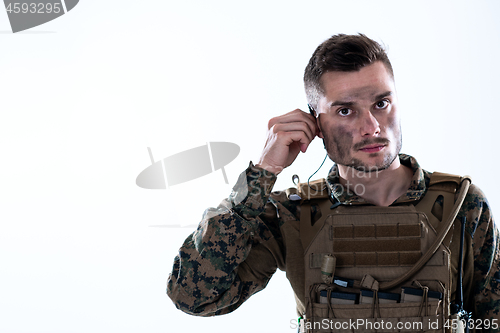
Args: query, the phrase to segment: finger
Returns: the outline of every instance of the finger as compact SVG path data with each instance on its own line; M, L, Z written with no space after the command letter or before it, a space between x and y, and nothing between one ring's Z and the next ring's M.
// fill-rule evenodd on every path
M276 124L281 123L304 122L308 125L312 133L319 132L316 123L316 119L311 115L299 109L290 112L286 114L270 119L268 125L268 129L270 129Z
M311 141L306 134L302 131L292 131L286 132L282 131L276 134L277 138L277 142L278 141L285 145L290 146L294 143L296 142L300 144L300 149L303 153L304 152L306 151Z
M303 121L308 124L309 127L311 128L312 132L315 132L317 127L316 122L316 118L310 114L299 109L295 110L284 115L283 114L282 122L290 122Z
M317 132L313 132L308 124L304 122L293 122L291 123L279 123L274 125L271 129L271 130L275 135L279 132L284 132L301 131L305 133L309 140L310 141L312 141L315 137Z

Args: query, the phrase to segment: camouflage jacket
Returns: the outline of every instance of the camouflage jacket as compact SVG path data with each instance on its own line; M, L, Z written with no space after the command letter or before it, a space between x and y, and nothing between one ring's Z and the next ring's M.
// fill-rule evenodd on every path
M275 175L250 163L248 169L241 174L228 199L223 200L217 208L207 209L196 231L187 237L175 258L172 271L168 278L167 293L179 309L190 314L204 316L220 315L233 311L252 295L265 287L276 269L284 270L296 295L298 313L304 313L304 258L299 236L299 226L300 208L299 201L290 201L284 191L271 192L276 179ZM471 185L458 217L467 216L464 262L464 305L476 319L500 318L500 262L499 235L494 223L489 205L484 195L478 187ZM425 194L429 183L430 173L422 169L413 157L400 154L401 164L411 167L414 173L411 185L406 193L395 201L392 205L416 204ZM363 199L349 192L334 193L335 198L342 204L363 203ZM331 189L339 182L337 168L334 164L327 179ZM451 286L454 292L456 280L456 276Z

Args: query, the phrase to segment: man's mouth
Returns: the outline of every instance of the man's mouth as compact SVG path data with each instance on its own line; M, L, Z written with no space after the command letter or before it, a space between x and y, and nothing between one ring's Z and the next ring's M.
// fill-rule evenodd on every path
M385 148L386 145L382 144L371 144L358 149L361 151L367 153L375 153L380 151Z

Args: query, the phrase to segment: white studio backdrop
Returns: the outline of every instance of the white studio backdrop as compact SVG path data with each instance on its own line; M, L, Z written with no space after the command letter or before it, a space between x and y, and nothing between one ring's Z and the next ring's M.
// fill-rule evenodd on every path
M28 31L12 34L6 12L0 9L0 171L0 332L16 333L41 332L284 332L294 332L290 321L296 319L293 293L283 272L277 272L266 289L253 297L234 313L216 318L197 318L180 313L165 294L166 280L178 249L200 219L205 208L215 206L231 192L232 185L251 160L256 161L264 144L268 119L306 105L302 84L303 69L317 45L335 33L363 33L385 44L394 67L403 123L403 151L416 157L425 169L470 175L486 194L495 213L500 215L497 170L499 163L497 129L500 120L498 107L500 36L499 1L288 1L102 1L82 0L70 13ZM135 185L135 177L150 164L149 146L156 160L214 141L234 142L242 148L237 158L225 168L230 184L225 184L221 171L163 190L146 190ZM275 189L289 188L294 172L305 179L318 168L324 156L323 144L316 139L306 154L301 154L293 166L280 175ZM316 176L324 177L331 163L326 163Z

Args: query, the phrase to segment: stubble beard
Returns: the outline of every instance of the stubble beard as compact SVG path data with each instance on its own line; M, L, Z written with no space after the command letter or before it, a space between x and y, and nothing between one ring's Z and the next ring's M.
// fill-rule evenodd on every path
M367 145L374 144L381 144L387 147L391 142L390 140L383 138L377 138L363 141L353 146L352 142L353 140L351 135L340 135L336 137L325 135L323 141L328 155L331 160L339 165L350 167L358 171L366 173L377 172L377 173L390 167L397 157L402 147L402 136L400 126L398 133L395 133L396 141L396 148L393 153L387 153L384 157L383 161L374 165L370 165L363 163L360 159L352 157L351 151L356 151Z

